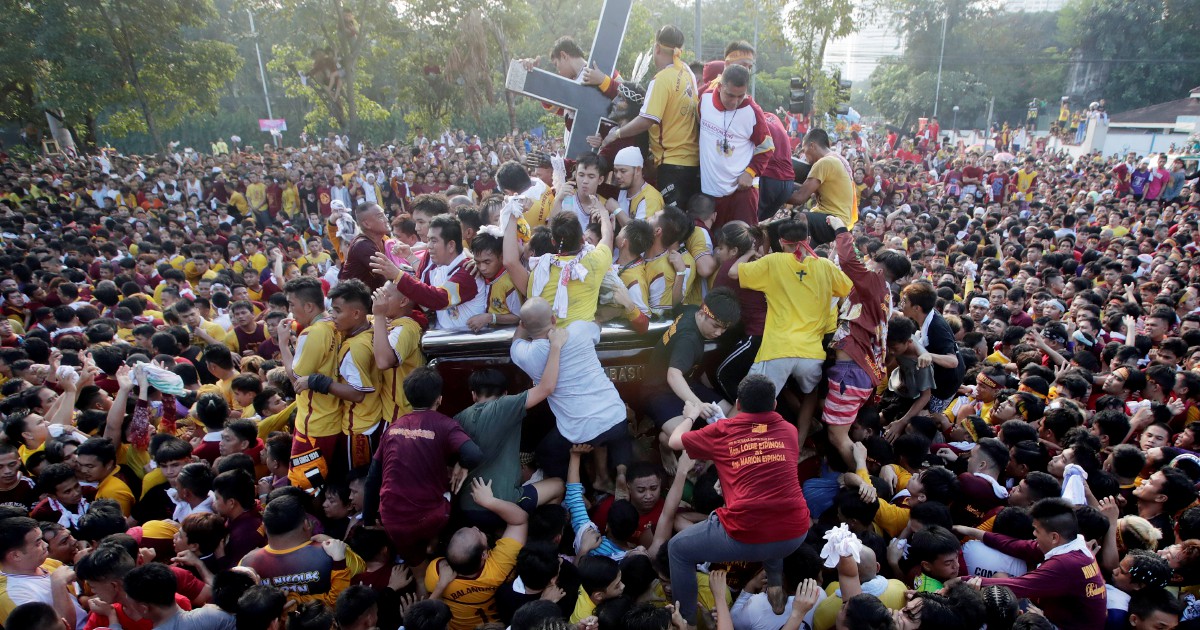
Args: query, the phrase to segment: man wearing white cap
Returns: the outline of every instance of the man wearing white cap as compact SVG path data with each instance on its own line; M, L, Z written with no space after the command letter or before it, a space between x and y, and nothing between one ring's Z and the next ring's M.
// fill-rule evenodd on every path
M700 133L699 148L701 168L701 191L716 200L716 217L713 227L714 232L730 220L741 220L750 225L757 225L759 191L752 183L767 164L775 147L763 112L748 94L750 74L747 69L739 65L729 65L722 74L720 87L700 99Z
M664 204L662 196L657 189L646 183L643 174L644 161L640 149L634 146L622 148L616 155L613 162L614 184L621 190L616 200L618 207L615 216L619 225L623 226L632 219L648 220L662 209Z

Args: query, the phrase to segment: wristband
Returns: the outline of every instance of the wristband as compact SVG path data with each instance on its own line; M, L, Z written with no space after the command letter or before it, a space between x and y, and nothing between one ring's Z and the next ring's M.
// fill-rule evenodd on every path
M328 394L333 381L331 377L321 374L313 374L308 377L309 379L308 384L309 388L318 393L324 394Z
M497 325L497 315L493 313L492 315L491 313L491 324L493 327Z
M393 283L398 287L404 274L403 270L398 270L397 274L393 280Z
M621 137L621 129L619 126L616 131L616 139L620 139Z

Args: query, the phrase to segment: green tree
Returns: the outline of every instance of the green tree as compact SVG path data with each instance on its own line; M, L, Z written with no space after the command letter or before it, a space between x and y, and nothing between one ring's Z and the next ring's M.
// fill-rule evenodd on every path
M71 20L70 27L91 43L102 35L108 46L103 50L92 50L96 61L113 66L124 85L114 99L114 109L103 126L117 136L131 131L146 131L159 149L165 148L160 129L173 125L198 112L216 110L220 91L230 80L242 63L233 46L222 42L187 37L184 29L200 26L214 14L209 0L59 0L42 5L43 10L55 5L62 9L56 16ZM53 14L48 9L42 17Z
M1108 110L1115 112L1180 97L1195 85L1195 59L1200 56L1200 41L1184 25L1195 22L1196 2L1189 0L1156 0L1152 2L1132 3L1109 0L1070 0L1060 13L1058 23L1064 39L1074 53L1074 60L1080 64L1097 66L1101 79L1090 85L1082 96L1087 100L1103 98L1108 101Z

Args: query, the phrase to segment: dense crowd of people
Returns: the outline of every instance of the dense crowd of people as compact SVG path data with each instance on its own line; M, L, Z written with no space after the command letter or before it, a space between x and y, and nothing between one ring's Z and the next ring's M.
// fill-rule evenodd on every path
M213 152L3 162L0 177L0 624L11 629L496 630L1067 629L1188 627L1200 623L1200 266L1199 193L1184 163L1144 165L1136 156L1071 156L1020 146L1012 161L940 147L936 128L909 138L857 127L841 136L763 111L747 93L755 49L733 41L724 59L689 68L680 58L684 35L671 25L656 34L653 77L646 89L597 72L568 37L550 51L554 70L613 97L616 126L588 139L598 152L559 158L554 140L517 136L484 141L459 131L378 146L334 136L285 149L213 145ZM429 330L469 345L477 332L508 331L506 357L480 356L465 382L429 363ZM606 372L603 333L618 327L640 333L648 359L631 384Z

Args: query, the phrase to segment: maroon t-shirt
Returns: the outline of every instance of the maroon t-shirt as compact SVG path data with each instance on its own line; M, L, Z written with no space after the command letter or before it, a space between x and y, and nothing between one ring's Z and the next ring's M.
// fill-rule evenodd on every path
M962 177L965 179L970 177L979 181L969 184L964 181L964 185L972 185L981 186L983 183L983 169L976 166L967 166L962 169Z
M382 465L383 475L379 504L380 517L384 525L402 526L416 516L444 508L444 494L449 486L447 463L470 438L456 420L435 411L423 410L410 413L396 420L385 432L374 457Z
M799 456L798 430L775 411L761 413L741 413L734 417L683 434L684 449L692 458L712 461L716 467L726 505L717 510L717 516L730 537L742 543L755 544L784 541L802 536L810 529L810 515L796 472Z

